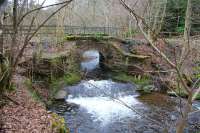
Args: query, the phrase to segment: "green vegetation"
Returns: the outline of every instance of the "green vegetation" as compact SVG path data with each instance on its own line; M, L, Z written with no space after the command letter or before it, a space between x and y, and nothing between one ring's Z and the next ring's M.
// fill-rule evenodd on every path
M51 104L52 101L55 94L63 87L68 85L70 85L68 86L73 85L77 83L81 80L81 75L79 73L73 72L72 73L68 73L64 75L64 76L57 79L55 76L53 79L52 78L49 84L49 90L47 90L50 94L48 98L48 101L45 101L38 91L35 88L34 90L33 84L31 80L27 79L24 83L27 87L30 93L34 100L41 102L45 102L45 103L47 106Z
M72 85L78 83L81 79L81 75L78 73L69 73L64 76L64 80L67 85Z
M178 87L175 91L177 95L178 94L181 98L182 97L186 98L188 96L187 92L183 89L178 89Z
M68 85L73 85L77 83L81 80L81 76L80 73L74 72L70 73L68 73L63 76L63 77L56 79L52 79L51 83L50 84L51 92L52 96L54 93L55 95L57 91L61 88Z
M118 81L125 82L129 82L140 85L145 85L143 86L148 85L151 83L149 77L145 76L139 76L141 75L137 76L132 76L122 72L120 74L120 72L116 74L115 73L113 79Z
M72 35L66 35L64 38L64 40L68 41L75 40L76 36Z
M51 115L53 119L52 122L53 120L52 125L52 129L58 133L69 133L69 129L65 127L65 122L64 118L54 113Z
M172 91L168 92L168 95L172 96L176 96L177 95L183 98L187 98L188 96L188 94L185 90L181 89L176 89L173 93ZM196 100L200 100L200 94L198 94L196 98Z
M182 33L184 32L185 24L185 17L187 6L187 2L189 1L183 0L168 0L167 5L165 20L162 29L162 31L169 32L175 32ZM197 24L192 24L191 29L191 31L197 31L198 28L199 30L199 25ZM192 9L194 14L198 14L199 10L198 8L194 8L197 6L194 4L193 5ZM199 0L193 0L193 3L195 3L198 5L199 4Z
M137 86L137 91L138 91L144 94L149 93L151 93L154 87L151 82L151 79L147 76L135 76L129 75L125 73L121 72L121 73L114 74L113 77L114 80L124 82L129 82L137 85L138 87Z
M15 89L15 85L14 85L11 80L11 76L10 61L7 59L9 58L3 57L5 56L1 54L1 51L0 54L0 92L3 93L6 91L8 91L9 92L14 90Z
M138 33L140 32L134 29L132 29L130 30L126 32L125 32L123 36L126 38L131 37L137 34Z
M69 34L65 35L64 40L67 41L71 41L83 39L93 39L97 41L103 40L105 38L102 38L109 35L100 32L98 33L99 32L92 34L85 34L73 35Z
M175 32L182 33L184 32L185 24L185 18L182 16L181 15L179 19L181 20L178 22L177 23L177 27L175 28Z
M167 11L168 11L164 22L166 23L163 26L163 30L167 32L177 32L182 33L184 32L185 20L185 16L187 4L187 1L181 0L175 0L177 1L172 0L168 0L167 7Z
M102 40L104 36L107 36L105 34L101 33L96 33L93 35L92 36L98 41Z
M196 98L196 100L200 100L200 94L198 94Z

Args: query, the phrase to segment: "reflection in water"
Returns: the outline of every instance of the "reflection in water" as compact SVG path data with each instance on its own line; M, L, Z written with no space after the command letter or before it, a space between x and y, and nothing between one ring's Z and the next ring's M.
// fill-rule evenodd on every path
M98 51L94 50L89 50L91 51L86 51L83 55L83 61L81 62L81 66L82 70L92 71L93 70L99 67L99 62L100 56Z

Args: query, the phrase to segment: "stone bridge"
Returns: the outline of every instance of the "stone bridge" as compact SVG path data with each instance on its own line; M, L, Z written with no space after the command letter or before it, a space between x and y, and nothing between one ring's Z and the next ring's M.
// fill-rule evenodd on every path
M141 72L141 68L135 67L145 64L144 62L148 61L149 57L150 56L141 55L137 55L132 53L129 48L130 43L129 45L126 41L119 39L107 36L101 37L102 38L97 38L94 36L74 36L67 39L66 39L63 45L63 49L52 53L48 51L44 51L40 57L38 61L34 60L34 56L30 59L22 61L20 64L21 66L26 67L29 72L27 73L31 73L33 72L40 75L52 75L63 74L63 72L69 71L70 63L74 65L79 65L76 63L79 63L81 59L84 52L91 50L95 50L99 52L100 54L100 62L104 64L107 67L112 69L113 70L129 70L129 68L137 72ZM135 46L136 45L140 42L133 41ZM56 46L55 48L52 49L56 49Z
M100 58L104 58L99 60L103 61L102 63L108 67L111 68L115 67L116 68L125 68L131 63L136 63L141 62L149 58L149 56L139 55L134 54L130 52L130 50L127 45L128 45L126 41L119 39L111 37L105 36L100 39L93 37L76 37L70 41L75 41L75 46L76 56L77 54L80 60L81 58L81 57L85 51L91 50L95 50L99 52L100 54ZM134 43L138 43L140 42L136 42Z

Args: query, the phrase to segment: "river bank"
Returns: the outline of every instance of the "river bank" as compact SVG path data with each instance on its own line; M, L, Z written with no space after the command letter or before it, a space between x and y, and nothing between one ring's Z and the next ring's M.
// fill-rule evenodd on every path
M64 130L67 131L62 119L62 118L55 114L51 112L47 111L47 110L43 103L42 103L38 101L32 97L32 94L24 83L22 82L26 80L26 78L24 77L19 75L15 75L14 79L13 79L16 86L15 90L7 95L13 99L16 103L10 102L12 101L7 101L7 104L1 108L0 109L0 132L3 133L14 133L12 132L19 133L23 133L21 132L28 133L32 132L39 133L56 133L60 130Z

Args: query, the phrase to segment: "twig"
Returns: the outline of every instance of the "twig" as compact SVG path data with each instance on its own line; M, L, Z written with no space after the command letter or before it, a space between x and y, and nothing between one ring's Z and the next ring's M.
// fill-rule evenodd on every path
M19 103L8 96L4 94L1 95L10 101L17 105L21 105Z

